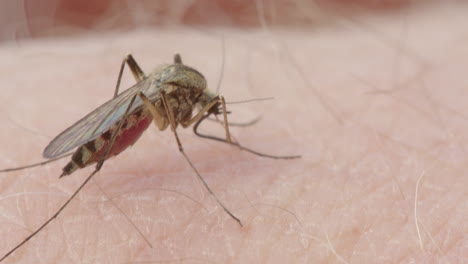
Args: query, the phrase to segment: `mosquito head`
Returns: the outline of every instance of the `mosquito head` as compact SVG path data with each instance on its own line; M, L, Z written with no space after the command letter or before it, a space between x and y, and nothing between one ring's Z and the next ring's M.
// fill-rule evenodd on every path
M206 105L210 103L214 100L218 100L217 101L209 110L208 108L207 114L209 115L213 114L214 115L222 115L223 113L223 107L219 98L215 98L217 97L217 95L207 90L199 97L198 102L198 108L201 109ZM229 114L232 112L228 111L225 113Z
M196 70L188 66L183 64L180 54L174 54L174 63L170 66L172 74L168 74L169 78L164 82L171 84L181 87L190 88L192 95L195 95L194 100L192 103L196 105L199 109L203 108L214 100L217 95L207 89L206 80L202 74ZM207 113L217 115L222 113L221 104L218 102L209 109Z

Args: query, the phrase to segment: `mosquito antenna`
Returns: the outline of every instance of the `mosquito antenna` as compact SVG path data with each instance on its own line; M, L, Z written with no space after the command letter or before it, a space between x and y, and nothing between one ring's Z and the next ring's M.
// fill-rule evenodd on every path
M248 103L252 102L261 101L274 100L274 97L265 97L263 98L259 98L249 99L245 100L237 101L226 102L226 104L237 104Z
M41 166L46 164L51 163L57 160L61 159L65 157L71 156L74 153L69 153L58 157L45 161L22 166L21 167L9 168L0 170L0 173L7 172L16 171Z
M230 143L225 140L225 139L218 137L210 135L203 134L198 132L198 128L202 121L206 119L209 115L210 114L206 114L201 117L195 124L193 128L194 133L199 137L217 141L236 146L243 150L256 155L259 156L267 158L276 159L296 159L302 157L299 155L283 156L279 156L271 155L259 152L243 146L236 142L232 142Z
M221 69L220 76L218 80L216 91L216 94L218 94L220 90L221 86L222 79L223 79L225 64L225 40L224 35L221 35L221 47L222 51L221 64Z

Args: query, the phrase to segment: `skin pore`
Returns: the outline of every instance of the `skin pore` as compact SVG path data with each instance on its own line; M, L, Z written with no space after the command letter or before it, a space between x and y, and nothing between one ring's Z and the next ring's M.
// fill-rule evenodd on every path
M232 136L243 145L268 154L285 155L302 154L299 160L274 160L258 157L227 145L198 138L188 129L178 129L186 153L219 198L245 225L241 228L217 205L179 153L172 133L168 130L161 132L152 126L133 147L106 162L102 170L55 221L4 263L156 263L160 262L211 263L462 263L466 260L467 200L466 154L468 138L467 80L468 58L466 6L459 4L420 8L385 14L364 14L359 17L337 17L328 26L290 30L274 30L268 27L254 31L218 30L214 33L192 29L164 30L140 30L124 34L37 40L2 46L0 113L2 127L0 142L1 168L39 162L42 150L54 136L112 96L119 65L124 55L131 52L144 71L148 72L158 65L171 62L175 52L181 53L184 63L203 73L211 90L215 91L221 69L221 32L226 42L225 65L220 91L228 102L273 96L274 100L228 106L230 122L246 122L260 116L260 122L246 128L231 128ZM93 169L89 167L59 180L66 159L43 167L0 175L0 238L0 254L13 247L54 213ZM202 132L223 136L223 127L207 121ZM134 81L127 70L122 87L129 87Z

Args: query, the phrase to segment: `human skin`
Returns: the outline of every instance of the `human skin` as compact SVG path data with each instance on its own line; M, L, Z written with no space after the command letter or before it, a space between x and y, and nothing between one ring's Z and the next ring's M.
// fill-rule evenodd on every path
M2 124L0 156L3 168L39 161L42 150L54 136L112 96L119 65L124 54L132 52L146 73L159 64L171 62L173 53L180 52L185 64L195 67L206 76L210 89L216 90L222 57L220 34L224 34L226 45L226 63L220 91L229 102L273 96L275 100L229 105L231 121L248 121L260 115L259 123L246 128L232 128L232 134L242 145L273 155L303 155L299 160L273 160L259 157L227 145L198 138L188 129L178 129L187 154L219 198L244 223L242 228L220 208L200 183L178 150L172 133L152 126L133 147L107 162L99 173L57 219L10 257L4 263L131 263L135 262L238 263L466 263L468 252L466 152L468 140L467 112L468 84L465 78L468 61L466 7L461 5L428 8L387 15L364 15L354 19L336 18L334 26L285 32L267 28L258 31L208 30L139 31L126 34L27 42L2 47L0 114ZM67 159L41 167L2 174L0 180L0 255L4 254L39 226L59 208L93 169L84 169L62 179L58 178ZM223 136L221 127L210 122L202 131ZM133 83L127 71L124 87Z

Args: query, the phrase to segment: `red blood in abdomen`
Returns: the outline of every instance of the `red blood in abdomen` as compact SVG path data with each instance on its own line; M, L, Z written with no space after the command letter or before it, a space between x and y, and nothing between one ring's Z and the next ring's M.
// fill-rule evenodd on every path
M151 123L152 119L147 117L141 119L131 127L125 130L122 130L121 134L117 136L109 154L110 156L118 154L124 150L128 147L134 144L140 137L144 131L148 128Z
M108 158L118 154L123 151L127 148L132 145L139 139L142 134L150 125L152 120L150 116L142 115L131 127L124 129L122 127L120 133L116 136L115 140L107 157ZM99 161L105 153L109 143L110 139L106 141L106 142L101 149L96 151L92 156L94 156L86 163L91 163ZM111 135L114 131L107 132Z

